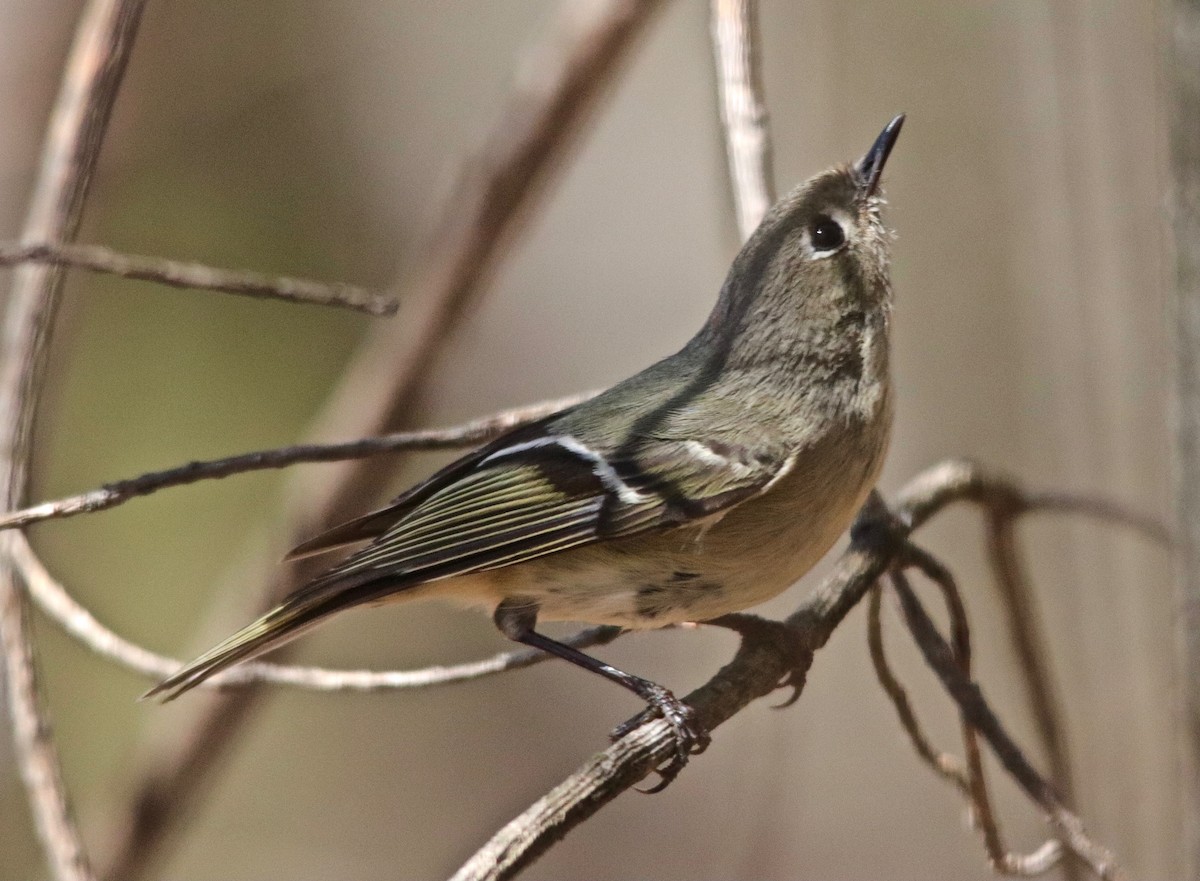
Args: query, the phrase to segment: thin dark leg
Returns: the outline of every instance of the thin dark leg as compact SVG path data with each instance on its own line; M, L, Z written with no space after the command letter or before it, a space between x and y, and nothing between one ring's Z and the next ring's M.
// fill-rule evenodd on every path
M656 792L666 787L686 764L690 754L702 752L711 738L697 723L692 709L678 699L667 689L649 680L625 672L576 649L536 632L537 604L510 598L499 605L494 614L494 621L499 630L510 639L546 652L606 678L638 695L671 724L676 736L676 756L670 764L659 770L662 780L648 792ZM618 739L644 721L643 714L616 729L613 738Z

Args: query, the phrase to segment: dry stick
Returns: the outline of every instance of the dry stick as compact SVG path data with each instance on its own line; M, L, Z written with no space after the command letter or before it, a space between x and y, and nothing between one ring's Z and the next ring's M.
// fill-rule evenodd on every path
M1054 694L1048 656L1048 645L1024 563L1018 550L1013 508L990 504L986 513L986 541L989 559L1008 619L1008 634L1021 668L1025 673L1025 689L1031 712L1049 763L1050 777L1065 804L1075 807L1074 783L1063 721L1058 710L1060 704ZM1073 859L1063 862L1063 875L1070 881L1077 881L1081 876L1080 867Z
M447 210L417 290L406 299L406 317L397 330L374 331L344 377L319 423L359 435L379 434L412 419L442 346L474 301L525 216L610 83L635 39L664 4L659 0L607 0L593 4L564 3L553 37L525 70L486 145L467 171ZM247 686L206 702L193 728L152 763L136 784L123 820L119 821L105 877L127 881L144 874L166 835L198 796L198 790L214 781L213 767L243 728L263 689ZM380 470L361 461L344 465L321 483L296 486L290 537L303 537L355 512L380 484ZM277 577L264 593L263 600L297 586L303 571Z
M887 660L882 633L881 606L882 588L877 584L870 590L868 610L868 643L870 656L878 680L892 703L902 725L919 757L936 773L955 785L965 797L971 797L970 783L962 763L952 754L935 749L919 722L905 688L896 677Z
M954 651L943 639L906 581L902 578L892 581L906 621L926 661L934 670L970 725L988 741L1000 762L1032 800L1046 812L1048 820L1060 835L1063 843L1103 879L1118 879L1123 877L1111 852L1088 837L1080 819L1064 805L1051 784L1040 776L1010 737L983 697L981 690L960 668L954 657Z
M22 235L32 240L65 241L75 236L89 184L143 10L144 0L91 0L82 13L52 113ZM23 592L9 561L12 537L0 537L0 641L3 651L15 757L27 790L35 825L53 875L60 881L81 881L95 877L73 817L48 717L42 709ZM27 493L27 471L36 407L45 372L46 356L63 276L56 269L24 267L14 275L4 320L3 363L0 367L0 486L5 508L20 507Z
M969 798L975 814L975 819L983 834L988 856L994 870L1005 875L1028 876L1043 874L1062 861L1063 848L1060 842L1051 839L1029 854L1011 853L1004 845L992 805L976 731L964 715L959 713L966 760ZM951 642L955 661L964 676L971 677L971 653L969 623L960 592L952 575L941 563L925 552L911 545L908 549L906 563L919 569L941 589L951 622ZM908 584L902 568L898 566L892 573L893 584L898 580Z
M314 691L369 691L422 688L468 681L498 673L534 665L552 657L540 651L527 649L500 653L480 661L410 670L382 671L332 669L261 662L248 662L220 673L200 683L200 687L221 688L257 682L292 686ZM67 633L98 654L135 672L154 678L162 678L178 670L184 662L148 650L127 640L103 625L85 608L71 598L63 586L48 572L23 535L18 533L13 540L13 560L27 586L30 596L41 610L63 626ZM562 640L577 648L606 644L621 634L620 627L602 626L587 629Z
M197 289L298 303L342 307L377 316L392 315L398 310L398 302L394 299L353 285L274 276L256 272L224 269L196 263L126 254L98 245L8 242L0 242L0 266L34 263L83 269L130 279L151 281L173 287Z
M711 25L722 121L738 228L743 241L750 236L774 200L775 188L773 179L768 119L763 99L756 0L712 0Z
M300 463L344 461L400 451L423 451L464 448L493 439L514 428L529 424L594 396L595 391L503 411L459 426L394 433L380 437L330 444L305 444L252 452L215 460L199 461L114 482L95 490L31 506L0 517L0 530L16 528L51 519L60 519L115 507L132 499L168 488L210 479L218 479L252 471L281 468Z

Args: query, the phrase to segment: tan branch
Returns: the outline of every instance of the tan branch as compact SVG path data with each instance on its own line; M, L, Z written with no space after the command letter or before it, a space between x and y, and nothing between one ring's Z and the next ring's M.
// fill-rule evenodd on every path
M371 333L318 421L317 436L333 432L372 436L411 425L444 344L478 297L488 277L592 112L616 75L635 40L664 3L659 0L606 0L588 4L564 2L550 39L537 50L509 98L487 143L464 171L415 290L406 294L399 328ZM243 729L264 690L252 686L225 692L205 704L189 733L158 753L134 787L126 809L119 814L105 877L127 881L145 874L164 841L206 786L213 785L215 765ZM340 464L332 473L294 485L286 541L299 540L360 510L382 484L382 468L364 460ZM300 567L278 574L263 590L262 604L295 587L310 571Z
M22 235L30 240L65 241L75 236L90 181L141 18L145 0L91 0L81 14L51 117ZM43 708L28 627L24 594L10 563L11 536L0 538L0 634L15 755L24 780L36 828L53 874L59 880L83 881L94 876L72 812L48 716ZM4 319L0 389L0 490L6 510L21 506L25 499L33 426L61 284L61 273L53 269L24 267L14 275Z
M293 303L342 307L377 316L392 315L398 310L396 299L355 286L341 283L326 283L247 271L223 269L196 263L126 254L101 246L42 242L36 243L0 242L0 267L30 263L75 268L137 280L150 281L173 287L197 289L261 298L277 299Z
M104 510L164 489L210 479L218 479L252 471L281 468L301 463L341 461L369 457L391 452L454 449L472 446L494 438L513 428L531 423L591 397L594 393L585 393L504 411L455 427L392 433L381 437L332 444L306 444L252 452L220 459L195 462L115 482L85 493L45 502L0 516L0 530L22 527L38 522Z
M738 227L743 240L750 236L774 200L775 192L772 170L770 136L761 80L757 0L712 0L711 24L721 115Z

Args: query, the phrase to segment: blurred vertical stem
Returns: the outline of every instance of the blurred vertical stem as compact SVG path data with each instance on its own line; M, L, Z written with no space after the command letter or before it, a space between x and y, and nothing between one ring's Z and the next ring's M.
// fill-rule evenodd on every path
M49 124L22 236L26 240L61 242L75 237L84 202L143 9L144 0L92 0L82 13ZM57 879L91 879L94 875L74 821L48 717L42 706L28 624L26 598L8 557L9 538L0 539L0 642L3 646L8 699L17 761L22 772L35 823L53 873ZM46 356L63 279L60 268L28 266L15 271L4 317L3 361L0 365L0 481L7 507L18 507L25 501L34 417L45 370Z
M724 132L732 192L739 231L743 241L751 235L775 199L770 136L761 78L757 0L712 0L711 25L722 126Z
M1172 311L1176 337L1175 484L1177 527L1178 642L1181 709L1178 716L1182 729L1179 737L1183 804L1181 808L1185 878L1200 879L1200 0L1174 0L1171 39L1168 47L1167 74L1171 89L1171 162L1175 259L1175 292Z

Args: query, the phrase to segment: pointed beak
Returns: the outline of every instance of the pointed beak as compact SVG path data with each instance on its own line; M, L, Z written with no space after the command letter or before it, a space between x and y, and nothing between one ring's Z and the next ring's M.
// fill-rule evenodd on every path
M905 114L899 114L888 123L869 150L856 166L866 196L873 195L877 189L886 162L897 139L905 119Z

